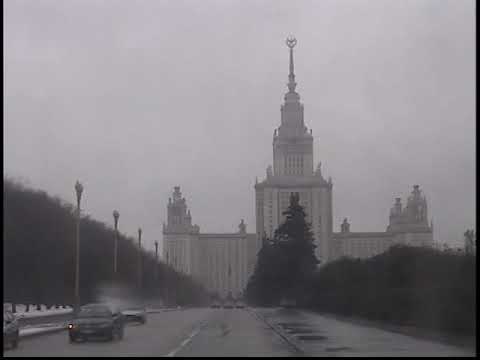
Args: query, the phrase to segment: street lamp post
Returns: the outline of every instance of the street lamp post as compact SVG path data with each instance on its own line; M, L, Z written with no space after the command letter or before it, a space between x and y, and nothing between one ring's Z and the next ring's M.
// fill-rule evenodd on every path
M169 273L170 272L166 271L165 283L166 289L165 301L167 306L169 305L169 286L170 278ZM168 266L169 264L169 254L167 249L166 256L166 260Z
M154 267L155 281L159 280L158 279L158 241L155 241L155 269Z
M117 275L117 262L118 242L118 226L119 212L116 210L113 211L114 223L115 232L114 247L114 259L113 266L114 278L116 281Z
M139 253L138 266L138 285L139 291L142 287L142 273L141 254L141 240L142 230L140 227L138 230L138 242L139 250L138 255Z
M83 191L83 187L81 183L77 180L75 187L76 194L77 198L77 213L76 236L76 261L75 284L75 311L78 312L80 305L79 280L79 275L80 269L79 264L80 256L80 208L81 196Z

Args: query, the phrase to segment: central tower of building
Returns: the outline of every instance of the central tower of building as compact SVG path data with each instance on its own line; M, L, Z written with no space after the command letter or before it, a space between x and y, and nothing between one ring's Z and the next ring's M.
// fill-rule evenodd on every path
M294 67L293 49L297 42L295 38L288 38L286 42L289 49L289 62L288 91L284 97L284 103L281 107L281 125L274 130L273 141L273 168L268 166L265 181L255 183L256 199L256 232L259 240L257 246L261 247L261 240L263 236L273 237L274 231L285 219L282 213L286 210L289 204L290 194L294 192L299 194L300 204L304 207L307 214L307 221L311 223L315 239L317 257L322 263L326 263L330 256L330 244L332 236L332 183L330 178L327 182L322 176L320 162L314 172L313 151L313 140L312 131L305 126L304 119L304 110L299 94L295 91L296 87Z

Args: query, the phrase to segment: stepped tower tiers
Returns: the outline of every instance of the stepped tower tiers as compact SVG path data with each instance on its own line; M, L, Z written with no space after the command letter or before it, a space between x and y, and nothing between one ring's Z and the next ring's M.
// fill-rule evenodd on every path
M176 270L191 275L197 275L198 271L198 251L197 240L200 229L198 225L192 225L192 218L189 210L187 210L186 200L182 196L179 186L175 186L173 194L167 206L167 224L163 223L163 236L164 240L163 253L163 259Z
M304 108L296 89L293 49L297 43L297 39L289 37L286 41L289 52L289 60L288 91L284 97L284 103L281 107L281 122L279 127L274 130L273 141L273 167L268 165L265 180L255 184L256 196L256 230L259 248L264 233L269 237L273 236L275 230L284 220L283 212L288 207L291 192L298 193L300 198L300 204L306 209L307 219L312 225L316 243L316 255L322 263L327 262L329 257L329 245L332 233L332 182L330 178L327 182L323 177L321 170L321 163L319 163L314 172L313 151L313 140L312 131L305 126L304 119Z
M389 219L389 225L386 231L393 232L432 232L432 226L429 226L428 219L427 201L425 196L422 196L419 185L414 185L411 194L408 198L406 207L402 209L401 198L396 198L393 206L391 209Z
M192 225L192 218L189 210L187 210L186 200L182 196L179 186L175 186L172 198L169 198L169 202L167 208L167 224L163 224L163 234L172 233L198 233L199 229L198 225Z

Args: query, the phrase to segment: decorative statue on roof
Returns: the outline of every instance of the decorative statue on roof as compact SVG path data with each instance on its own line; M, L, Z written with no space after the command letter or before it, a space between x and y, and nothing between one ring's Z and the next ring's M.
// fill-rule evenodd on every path
M317 176L321 176L319 177L323 176L321 174L321 162L319 162L316 169L315 174Z
M341 232L344 233L349 232L350 230L350 225L347 220L347 218L344 218L343 223L341 225Z
M244 219L241 219L241 223L239 225L239 232L242 233L246 233L246 224L244 223Z
M273 172L272 167L270 164L267 168L267 178L269 178L273 176Z

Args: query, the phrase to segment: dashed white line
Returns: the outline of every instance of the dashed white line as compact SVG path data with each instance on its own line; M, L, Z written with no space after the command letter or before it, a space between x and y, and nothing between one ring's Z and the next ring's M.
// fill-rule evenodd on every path
M179 346L166 355L166 357L173 357L183 348L200 332L201 328L202 327L200 327L196 329L184 340L182 342Z

